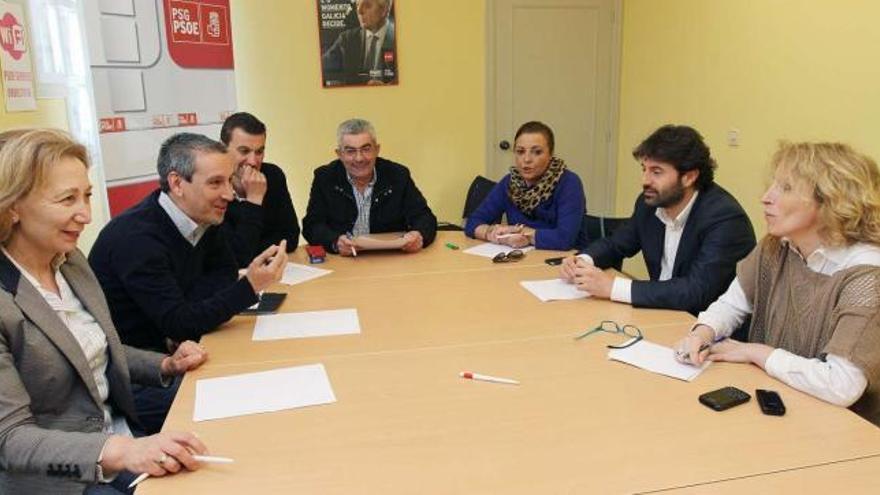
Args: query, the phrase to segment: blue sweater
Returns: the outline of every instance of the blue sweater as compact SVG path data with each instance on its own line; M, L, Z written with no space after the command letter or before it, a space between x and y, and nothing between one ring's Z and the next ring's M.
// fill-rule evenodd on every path
M100 233L89 255L89 262L105 293L113 321L124 344L135 347L166 352L165 338L180 342L188 339L197 340L258 300L246 277L238 278L236 262L222 230L211 226L194 247L187 242L159 203L157 190L142 201L109 222Z
M500 222L502 214L506 214L508 224L523 224L535 229L535 247L539 249L566 250L574 248L580 232L586 208L586 201L581 180L575 173L565 170L550 198L537 206L528 218L510 199L507 193L511 175L506 175L490 192L486 198L467 220L465 231L467 236L474 237L474 230L480 225Z

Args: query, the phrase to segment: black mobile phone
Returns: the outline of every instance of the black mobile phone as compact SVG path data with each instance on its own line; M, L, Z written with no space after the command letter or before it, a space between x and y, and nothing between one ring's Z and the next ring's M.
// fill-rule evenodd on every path
M774 391L761 389L756 389L756 398L763 413L767 415L782 416L785 414L786 410L784 403L778 393Z
M544 260L546 264L554 266L559 265L561 264L564 258L565 257L552 257Z
M247 308L239 314L248 315L270 314L276 312L286 297L287 293L273 293L265 292L260 295L258 304L253 308Z
M729 386L720 389L705 393L699 396L699 402L716 411L722 411L747 402L750 400L751 396L747 393L735 387Z

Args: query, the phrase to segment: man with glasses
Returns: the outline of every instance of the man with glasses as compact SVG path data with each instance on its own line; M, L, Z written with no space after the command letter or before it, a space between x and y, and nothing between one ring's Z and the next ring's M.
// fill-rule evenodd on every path
M340 124L337 130L337 159L315 170L306 216L303 220L303 235L310 244L322 245L326 250L346 256L357 255L352 238L362 235L387 232L402 232L406 243L401 249L405 252L416 252L432 243L436 235L437 222L426 201L412 179L406 167L378 156L380 151L374 127L367 120L351 119Z

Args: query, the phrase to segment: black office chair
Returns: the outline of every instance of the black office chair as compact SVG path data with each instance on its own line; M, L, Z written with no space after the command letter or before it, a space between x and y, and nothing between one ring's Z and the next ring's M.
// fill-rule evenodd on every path
M464 220L475 210L476 210L494 186L495 182L482 176L476 176L469 187L466 197L462 216ZM459 231L463 230L463 222L461 226L453 224L449 222L438 222L438 231Z
M579 234L577 246L579 250L585 249L587 245L596 240L609 236L618 228L625 224L629 219L628 217L624 218L618 218L597 216L586 214L583 219L581 230ZM622 271L622 262L621 262L612 267L619 271Z
M468 218L473 211L477 209L492 189L496 184L496 182L482 176L476 176L472 182L467 193L462 216L464 219Z

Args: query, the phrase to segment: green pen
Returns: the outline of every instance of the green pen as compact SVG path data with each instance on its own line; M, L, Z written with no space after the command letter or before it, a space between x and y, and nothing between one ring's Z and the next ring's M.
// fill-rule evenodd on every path
M459 248L457 245L450 242L448 242L444 245L447 247L454 250L458 250Z

